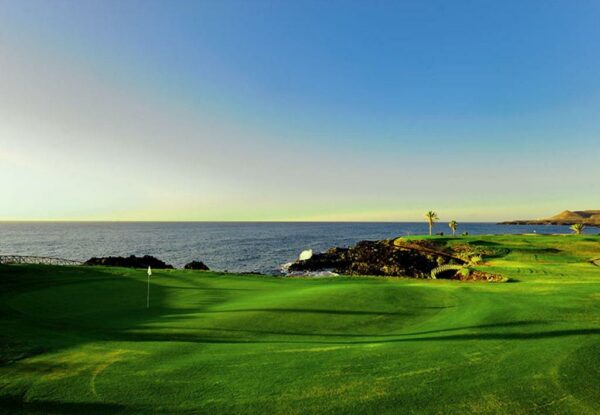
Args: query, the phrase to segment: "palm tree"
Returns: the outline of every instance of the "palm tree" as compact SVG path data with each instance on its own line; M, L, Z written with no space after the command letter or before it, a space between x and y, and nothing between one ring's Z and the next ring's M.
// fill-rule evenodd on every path
M456 221L454 220L453 220L448 223L450 224L448 224L452 231L452 235L455 236L455 233L458 225Z
M575 232L576 235L580 235L585 228L585 225L580 223L576 223L578 224L573 224L570 228L571 230Z
M429 227L429 234L431 237L432 233L432 229L434 222L438 220L439 219L437 213L436 213L433 211L428 211L425 215L425 219L427 220Z

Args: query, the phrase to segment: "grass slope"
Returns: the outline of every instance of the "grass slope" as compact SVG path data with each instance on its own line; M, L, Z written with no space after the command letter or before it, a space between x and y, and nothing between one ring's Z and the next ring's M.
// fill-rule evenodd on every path
M146 270L106 268L30 266L0 266L0 337L0 409L5 413L107 414L170 413L405 413L554 413L591 414L600 412L600 268L588 261L600 257L600 236L491 236L461 238L471 243L509 249L508 255L489 259L484 269L504 274L517 282L500 284L382 278L356 278L293 279L228 275L177 270L156 271L152 279L151 308L146 310Z

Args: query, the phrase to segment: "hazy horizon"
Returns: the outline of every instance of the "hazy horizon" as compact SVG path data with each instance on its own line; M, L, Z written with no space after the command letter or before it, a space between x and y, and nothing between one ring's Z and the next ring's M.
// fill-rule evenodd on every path
M133 220L63 220L59 219L43 220L0 220L0 223L389 223L391 224L396 223L400 224L405 223L415 224L416 223L427 223L422 220L405 221L401 220L395 221L314 221L292 220L247 220L243 221L235 220L226 220L222 221L216 220ZM462 224L475 224L479 223L494 224L498 221L461 221ZM451 219L435 222L443 225Z
M600 42L600 2L478 2L408 1L393 3L345 2L283 2L37 1L1 1L0 7L0 221L229 221L422 222L424 211L435 210L442 221L477 222L543 218L568 210L600 209Z

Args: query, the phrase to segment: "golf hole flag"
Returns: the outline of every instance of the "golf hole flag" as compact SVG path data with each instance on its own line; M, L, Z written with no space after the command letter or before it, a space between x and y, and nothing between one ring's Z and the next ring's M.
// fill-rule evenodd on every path
M150 266L148 266L147 273L148 277L147 284L147 308L149 308L150 290L150 276L152 275L152 271Z

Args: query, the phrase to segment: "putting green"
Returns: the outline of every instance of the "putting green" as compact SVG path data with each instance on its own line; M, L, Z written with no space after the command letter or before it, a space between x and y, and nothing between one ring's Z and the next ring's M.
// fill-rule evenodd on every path
M600 410L600 268L589 261L600 256L600 236L476 236L442 239L500 248L508 254L487 259L480 269L506 275L513 282L496 284L396 278L342 277L311 279L246 276L177 270L153 271L150 309L146 309L146 271L105 267L0 266L0 327L0 410L9 413L55 414L224 413L499 413L599 414Z

